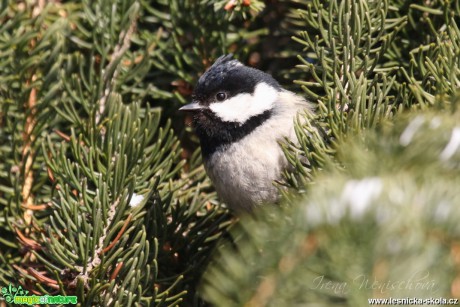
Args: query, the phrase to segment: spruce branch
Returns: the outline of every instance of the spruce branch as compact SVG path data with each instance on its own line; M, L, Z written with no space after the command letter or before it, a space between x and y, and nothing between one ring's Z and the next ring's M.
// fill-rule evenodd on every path
M106 238L110 228L112 226L112 222L116 212L116 208L121 200L118 198L110 205L108 213L107 219L104 223L105 225L100 235L98 243L96 246L94 253L88 260L86 266L82 269L82 273L76 278L82 277L85 288L89 287L88 286L88 282L89 276L92 272L92 270L100 265L102 261L101 262L100 256L103 252L104 248L104 242ZM76 279L71 283L76 284Z
M23 200L21 205L25 208L24 215L24 220L27 226L31 224L33 212L29 207L34 205L34 200L31 191L33 184L34 177L32 167L35 152L32 150L32 144L35 138L32 133L36 122L34 115L36 111L36 89L32 88L27 102L26 109L29 111L25 121L25 126L23 134L24 143L22 153L22 166L24 177L24 183L22 187L21 195ZM33 75L31 79L35 79Z
M316 82L308 82L298 81L312 98L326 107L317 109L323 118L334 119L334 124L329 119L332 135L336 136L341 135L345 128L348 115L352 117L360 115L362 110L370 109L371 117L364 117L363 124L367 126L366 121L375 118L374 111L383 109L374 107L375 102L369 101L357 106L362 108L358 113L356 105L357 98L368 96L373 91L378 91L372 96L377 98L380 92L384 93L389 89L380 87L381 81L387 79L391 89L391 79L378 71L387 49L396 34L406 22L404 17L387 21L388 1L378 1L371 3L363 1L358 3L349 1L341 2L332 1L326 7L316 2L309 7L309 12L300 12L309 27L313 27L318 35L312 37L315 33L305 31L301 33L302 38L293 38L298 42L306 46L306 51L312 50L315 54L314 59L317 65L312 64L306 59L299 57L302 62L299 68L310 71ZM355 90L363 85L367 86L366 92L360 93ZM313 91L306 88L307 85L313 87ZM385 114L386 110L380 113L380 117ZM328 112L332 112L333 116L328 116ZM337 123L335 118L341 118ZM358 122L350 118L352 122Z
M96 129L89 129L94 135L86 139L73 133L70 139L70 144L63 143L55 157L46 161L52 170L59 187L59 201L55 201L54 210L47 236L42 237L46 247L40 259L52 259L64 267L58 270L59 276L66 288L86 293L85 300L89 302L99 302L110 305L133 299L138 302L148 299L143 297L141 283L146 286L155 282L156 276L150 276L150 265L155 264L157 251L150 253L143 221L145 214L143 210L147 200L160 188L159 182L175 171L170 166L162 165L162 157L167 161L178 155L170 152L164 153L160 148L170 148L175 141L173 137L163 136L154 137L156 133L163 133L158 127L158 112L148 112L144 115L146 122L140 121L138 104L127 107L123 106L119 97L112 94L109 98L109 107L102 122ZM145 200L131 208L127 205L135 191L142 191ZM67 158L61 154L67 152L68 145L75 162L69 164ZM152 166L147 158L147 152L157 163ZM47 267L51 271L57 269L46 260ZM128 146L128 135L133 145Z
M297 67L310 75L308 79L295 81L305 92L308 98L317 105L316 115L304 115L304 121L314 123L315 127L303 125L297 119L296 132L299 144L291 144L285 147L286 156L297 174L290 173L286 175L287 185L303 193L307 184L312 181L317 170L321 170L329 160L334 160L335 150L334 145L336 140L346 137L350 133L372 129L384 119L392 116L398 111L397 106L403 101L395 100L398 89L396 74L399 67L386 65L386 54L393 41L407 22L407 17L389 18L390 2L385 0L371 2L365 1L331 1L327 3L313 1L306 10L298 10L307 30L301 31L298 36L294 36L293 40L304 46L304 55L298 57L301 63ZM301 160L306 158L310 162L307 166Z
M411 60L410 65L408 70L403 70L413 97L421 104L423 103L436 104L436 95L450 97L454 97L460 84L460 62L459 58L460 32L457 23L455 19L451 19L447 31L441 32L436 38L436 43L431 43L414 49L410 51ZM422 80L417 79L417 75L424 75ZM444 103L446 99L441 98Z
M222 246L204 277L203 294L209 303L221 306L235 306L259 303L266 306L317 305L367 306L370 298L411 297L429 298L434 293L442 297L450 297L458 294L455 285L458 274L457 261L457 238L460 232L457 221L460 214L458 193L460 158L458 127L459 112L430 111L398 115L398 121L385 121L377 130L362 132L357 137L341 140L337 157L341 165L346 165L346 172L332 164L316 178L315 189L310 189L305 197L290 207L272 208L259 212L257 219L247 217L231 231L238 244ZM410 287L396 287L386 286L396 282L412 283ZM415 286L415 278L421 283ZM443 156L447 149L450 155Z
M49 18L53 14L45 2L41 1L27 6L23 4L11 5L2 10L2 25L0 29L0 52L3 56L0 65L0 117L1 153L0 164L1 168L0 177L0 201L4 215L0 226L4 235L2 243L7 243L8 248L0 248L15 261L4 261L6 266L15 268L0 278L7 276L12 281L18 281L23 274L31 275L20 267L36 260L34 252L42 247L38 239L41 228L41 219L48 209L50 185L46 179L46 172L42 172L43 156L40 145L50 128L60 121L54 117L53 106L60 94L61 81L53 79L54 73L62 62L61 54L65 52L65 45L62 39L68 28L65 20ZM17 250L12 253L13 245ZM13 235L17 236L13 241Z
M96 122L99 122L101 116L104 112L106 107L106 102L109 95L113 87L118 76L118 72L119 70L115 68L120 64L122 58L128 49L130 48L132 36L134 35L136 28L137 21L136 20L137 12L138 8L132 12L132 19L129 27L126 31L122 30L119 35L119 43L115 46L109 62L107 66L103 72L102 78L105 85L102 96L99 100L99 106L98 111L96 114Z

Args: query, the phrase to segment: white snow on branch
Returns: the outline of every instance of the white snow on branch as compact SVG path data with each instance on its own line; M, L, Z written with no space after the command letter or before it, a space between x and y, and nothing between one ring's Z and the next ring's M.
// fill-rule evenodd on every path
M144 197L143 195L139 195L135 193L133 193L133 195L129 203L130 208L131 207L135 207L141 203L144 199Z
M460 146L460 127L455 127L452 131L451 137L449 142L441 153L440 155L440 159L444 161L445 161L451 158L456 152L459 148Z
M365 178L361 180L351 180L347 182L343 190L341 198L343 202L347 204L350 209L350 213L351 217L356 219L362 217L375 199L379 197L381 193L383 184L379 178L373 177L371 178Z
M328 201L326 207L314 202L307 206L305 211L308 224L317 225L324 223L337 224L345 217L348 211L351 218L356 220L363 217L365 213L371 209L372 203L374 201L380 196L383 189L383 184L380 178L375 177L371 177L358 180L351 180L347 181L339 198L333 198Z
M412 140L412 139L416 132L421 126L425 121L424 117L420 115L418 116L412 120L403 132L400 137L400 145L405 146L409 145Z

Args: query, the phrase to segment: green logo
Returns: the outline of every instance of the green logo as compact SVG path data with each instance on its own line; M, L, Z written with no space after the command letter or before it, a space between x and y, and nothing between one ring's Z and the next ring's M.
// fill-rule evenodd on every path
M11 285L13 284L9 284L9 287L1 287L1 294L6 302L12 304L25 304L29 305L40 304L77 304L77 296L63 296L59 295L55 296L45 295L41 296L31 295L27 295L30 291L24 290L21 286L17 287Z

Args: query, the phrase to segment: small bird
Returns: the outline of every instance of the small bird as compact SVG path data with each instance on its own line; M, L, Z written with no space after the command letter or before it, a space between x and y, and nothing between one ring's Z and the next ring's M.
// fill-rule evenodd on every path
M275 203L280 196L273 181L281 179L282 171L288 167L288 162L279 144L285 137L295 140L294 125L294 118L299 110L312 111L312 105L303 98L282 88L272 76L257 69L245 66L230 54L222 56L199 78L192 95L192 103L183 106L178 110L192 112L194 129L200 141L205 169L215 187L219 197L232 209L238 212L247 212L264 203Z

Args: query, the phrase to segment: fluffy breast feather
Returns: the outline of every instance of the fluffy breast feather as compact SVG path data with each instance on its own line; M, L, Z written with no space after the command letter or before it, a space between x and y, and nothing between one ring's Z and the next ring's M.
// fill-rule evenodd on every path
M264 202L275 203L279 195L277 189L273 184L274 180L280 179L281 172L289 165L278 142L286 136L296 142L294 130L294 118L297 112L302 109L311 110L310 106L303 98L288 91L282 91L279 95L279 100L275 105L272 117L241 140L232 144L223 151L215 153L204 162L208 174L213 182L220 197L232 208L238 211L246 211Z

